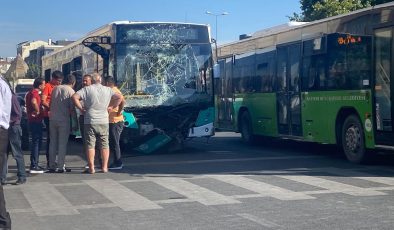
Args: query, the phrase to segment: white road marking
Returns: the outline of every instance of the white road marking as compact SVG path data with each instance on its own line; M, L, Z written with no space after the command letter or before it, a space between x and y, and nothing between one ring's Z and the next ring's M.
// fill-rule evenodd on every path
M149 178L149 180L177 193L182 195L186 197L191 200L196 201L205 205L214 205L233 204L242 203L237 200L209 190L179 178Z
M7 207L7 211L10 213L24 213L29 212L33 212L35 211L31 208L21 209L8 209Z
M72 205L54 186L47 182L40 182L38 183L31 183L27 184L21 188L22 191L27 200L30 204L37 216L45 216L68 215L74 215L79 213Z
M164 200L156 200L155 202L158 204L168 204L179 203L190 202L194 202L193 200L187 199L168 199Z
M378 176L366 173L360 171L343 169L335 168L319 168L319 171L327 172L331 174L342 176L350 177L358 179L360 179L368 181L375 182L387 185L394 186L394 178L390 177Z
M103 204L99 204L85 205L80 205L74 206L74 208L79 209L89 209L102 208L117 207L117 205L112 203L107 203Z
M113 180L109 179L102 179L100 180L84 180L83 182L85 183L101 194L116 205L118 207L125 211L146 210L157 209L161 209L162 207L133 191Z
M159 162L152 162L130 163L124 163L124 166L147 166L164 165L162 166L169 165L190 164L210 163L231 162L241 162L250 161L277 160L286 160L301 159L305 159L322 158L322 156L273 156L271 157L265 157L243 158L221 159L199 160L191 160L181 161Z
M208 177L225 182L226 183L236 186L267 196L275 198L281 200L296 200L315 199L314 197L298 192L296 192L279 187L266 183L251 179L247 178L243 176L235 175L209 175Z
M331 191L331 193L336 192L338 192L350 195L357 196L367 196L386 195L386 193L375 191L367 190L363 188L346 184L329 180L322 178L312 176L300 175L291 175L285 176L281 175L277 175L277 177L279 177L298 182L306 184L325 189Z
M237 215L243 218L251 221L263 226L267 228L277 228L281 227L281 226L271 221L266 220L260 217L255 216L251 214L245 213L239 213Z

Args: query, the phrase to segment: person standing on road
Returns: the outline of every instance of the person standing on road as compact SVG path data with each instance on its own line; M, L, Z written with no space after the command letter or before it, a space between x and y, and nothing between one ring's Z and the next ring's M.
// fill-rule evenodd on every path
M87 151L85 143L86 141L85 137L86 137L85 133L84 132L84 115L82 111L80 111L80 114L78 119L80 131L83 147L83 152L85 155ZM90 74L86 74L83 76L82 87L90 86L92 83L92 77ZM102 162L100 155L98 155L98 161L101 168ZM88 162L85 167L85 169L89 169L89 167ZM99 151L96 144L96 152L100 152ZM80 101L83 108L83 101Z
M122 95L122 100L118 107L114 107L113 109L109 111L109 140L110 154L113 153L113 161L109 168L111 170L119 170L123 168L123 165L121 157L121 152L119 143L121 134L124 126L124 118L122 114L123 107L125 102L122 94L119 89L115 85L115 81L113 77L109 76L105 78L105 82L106 86L110 88L115 92Z
M95 173L94 162L96 138L98 138L102 159L102 172L108 172L109 145L108 142L108 119L108 110L118 106L122 100L122 96L111 89L102 85L101 86L102 77L96 73L93 76L94 84L83 88L77 92L72 96L72 100L77 108L84 113L84 128L86 144L88 164L89 164L89 173ZM83 102L83 108L80 102L81 98Z
M9 141L9 146L11 149L13 157L16 161L17 167L17 174L18 180L14 183L17 185L26 183L26 175L24 158L21 146L22 129L21 126L22 110L16 95L13 91L12 93L12 101L10 121L10 125L8 129ZM3 168L1 172L1 183L6 184L8 169L8 150L6 157L3 163Z
M43 173L44 171L38 166L39 160L39 153L41 148L42 142L42 122L43 118L42 115L40 91L44 90L45 84L45 80L42 78L36 78L33 84L33 88L26 95L26 106L28 118L29 126L31 134L32 140L31 150L31 154L30 161L31 159L30 169L30 173Z
M83 152L86 153L85 142L86 142L85 138L84 127L84 116L83 111L80 111L81 113L78 119L79 119L79 124L81 135L83 147ZM89 86L92 84L92 76L90 74L86 74L83 76L82 87L83 88ZM83 104L83 100L81 103L82 107L84 107Z
M3 161L5 160L7 152L7 148L9 139L8 134L8 130L10 121L11 109L11 104L12 98L11 91L8 85L0 74L0 171L3 171L2 166L3 168ZM6 205L3 188L3 184L0 184L0 229L11 229L11 219L9 214L6 209Z
M62 83L63 77L64 77L62 72L60 71L54 71L51 77L51 81L45 84L45 87L42 93L41 97L43 109L43 117L46 128L47 133L46 150L47 168L49 168L49 156L50 136L50 122L49 118L50 114L50 105L52 92L54 88Z
M51 139L49 151L49 172L54 172L63 173L66 171L65 164L65 156L67 152L67 148L68 138L70 134L70 116L74 106L71 100L72 95L76 92L73 89L76 81L75 76L70 74L65 79L65 84L57 86L53 89L51 98L50 107L50 111L51 113L49 118L50 120L49 126L50 132L50 139ZM56 165L56 154L57 156L57 168Z

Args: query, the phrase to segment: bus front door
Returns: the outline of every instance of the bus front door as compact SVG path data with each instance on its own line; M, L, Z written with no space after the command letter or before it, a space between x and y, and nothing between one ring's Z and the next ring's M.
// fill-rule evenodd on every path
M232 66L233 64L232 57L228 57L219 61L220 71L220 83L218 107L218 127L223 129L230 130L234 130L233 117L233 102L234 98L232 84Z
M376 137L376 143L382 145L394 145L394 108L392 104L394 97L394 63L393 59L394 51L394 26L376 29L374 32L375 40L374 38L375 68L375 83L374 87L375 91L375 117Z
M302 135L301 120L300 93L299 69L300 65L301 45L302 44L298 43L289 45L277 47L277 80L278 84L277 95L278 127L279 134L283 135L300 136Z

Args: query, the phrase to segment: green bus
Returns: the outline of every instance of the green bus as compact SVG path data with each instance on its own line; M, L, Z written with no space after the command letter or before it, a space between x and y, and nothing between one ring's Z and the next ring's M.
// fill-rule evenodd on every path
M308 23L290 23L257 32L250 36L242 36L242 40L220 46L217 50L218 75L215 79L216 128L240 132L245 142L253 142L257 136L284 138L313 142L340 145L349 161L359 163L367 161L373 149L381 148L394 149L394 108L391 102L394 96L394 60L394 3L392 2L346 14Z

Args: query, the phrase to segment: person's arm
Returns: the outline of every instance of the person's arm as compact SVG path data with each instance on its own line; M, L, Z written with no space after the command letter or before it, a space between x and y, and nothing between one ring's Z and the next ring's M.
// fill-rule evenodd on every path
M123 107L124 109L125 101L123 95L122 98L118 108L117 116L120 116L122 113Z
M111 111L112 109L118 107L122 100L122 95L118 93L115 93L111 98L110 105L109 103L108 111Z
M80 110L82 114L85 112L83 107L82 106L80 102L81 97L78 93L74 93L72 97L72 100L75 106Z
M39 106L36 98L32 98L31 103L34 110L32 115L35 116L37 116L40 112Z
M15 114L18 118L19 120L22 116L22 110L19 102L16 96L14 94L12 97L12 109Z
M50 107L50 105L47 100L49 92L49 87L46 86L48 85L46 85L41 96L41 103L45 108L49 109Z

